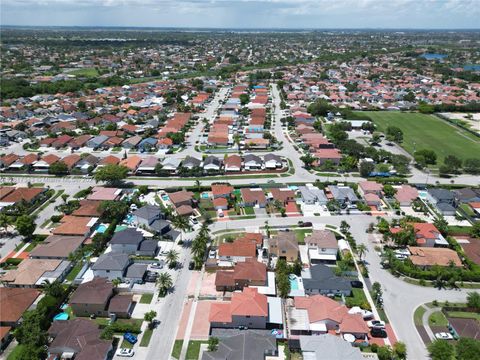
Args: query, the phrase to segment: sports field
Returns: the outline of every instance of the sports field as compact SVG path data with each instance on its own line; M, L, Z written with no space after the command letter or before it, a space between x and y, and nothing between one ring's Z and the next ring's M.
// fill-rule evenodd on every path
M433 150L437 155L437 163L442 163L445 156L450 155L454 155L464 160L470 158L480 158L480 139L469 133L448 123L445 121L433 115L428 115L417 113L406 113L391 111L384 111L380 112L362 112L362 114L368 114L377 126L379 131L384 132L388 126L395 126L399 128L403 131L403 142L401 146L412 155L414 150L429 149Z

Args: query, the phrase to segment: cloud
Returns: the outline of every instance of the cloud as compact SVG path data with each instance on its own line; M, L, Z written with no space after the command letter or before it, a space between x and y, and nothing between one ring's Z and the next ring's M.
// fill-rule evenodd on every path
M478 28L478 18L480 18L480 0L1 0L2 24L41 25L109 25L142 26L173 26L188 27L192 26L213 27L284 27L347 28L351 27L420 28Z

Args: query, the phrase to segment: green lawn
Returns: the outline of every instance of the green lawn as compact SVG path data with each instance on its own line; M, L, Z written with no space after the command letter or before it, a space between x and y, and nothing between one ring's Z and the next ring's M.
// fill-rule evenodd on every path
M420 306L415 310L414 315L414 321L415 325L420 326L424 325L423 324L423 316L427 309L423 306Z
M71 75L74 75L80 77L94 77L98 76L98 72L97 69L93 68L83 68L81 69L77 69L70 72Z
M472 209L468 204L460 204L460 208L463 210L464 210L465 213L470 216L475 216L475 212Z
M446 314L450 317L458 318L471 319L475 319L480 322L480 313L469 312L455 311L451 311Z
M183 344L183 340L175 340L175 341L171 356L177 359L179 359L181 351Z
M9 355L8 354L7 360L16 360L18 359L20 354L22 351L22 349L23 345L18 344L12 351Z
M153 298L153 294L144 294L141 296L140 303L143 304L150 304Z
M428 321L430 326L446 326L448 325L448 321L444 315L441 311L435 311L437 312L433 312L429 317Z
M206 341L193 340L189 341L187 349L186 360L197 360L199 356L201 343L202 344L209 343Z
M300 229L298 230L294 230L296 236L299 243L300 244L304 244L305 242L305 236L308 235L312 234L312 229Z
M254 215L255 213L254 208L252 207L247 207L249 206L245 207L244 208L245 215Z
M448 123L433 115L428 115L417 113L406 113L390 111L381 111L377 112L361 112L370 116L380 131L385 132L388 126L395 126L399 128L403 131L403 143L400 145L412 155L414 150L429 149L433 150L437 155L437 163L442 163L445 156L450 155L454 155L462 159L471 158L473 154L480 154L480 141L476 137L469 133Z
M68 274L66 277L66 280L71 282L72 281L73 281L83 267L83 264L80 260L72 269Z
M147 328L144 332L139 346L144 347L148 347L151 338L153 333L153 330L149 328Z

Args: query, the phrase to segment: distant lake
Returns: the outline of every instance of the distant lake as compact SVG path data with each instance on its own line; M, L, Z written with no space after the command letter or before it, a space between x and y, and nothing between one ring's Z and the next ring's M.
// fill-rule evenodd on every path
M426 53L419 56L425 58L427 60L441 60L447 57L448 56L444 54L430 53Z
M480 71L480 64L468 64L463 66L463 69L467 71Z

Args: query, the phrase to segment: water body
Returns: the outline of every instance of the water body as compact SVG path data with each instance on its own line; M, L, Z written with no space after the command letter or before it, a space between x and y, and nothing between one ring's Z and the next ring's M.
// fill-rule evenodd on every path
M467 71L480 71L480 64L468 64L463 66L463 69Z
M448 56L444 54L432 53L426 53L419 56L424 58L427 60L442 60Z

